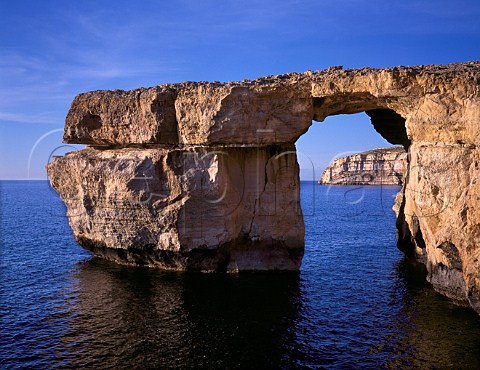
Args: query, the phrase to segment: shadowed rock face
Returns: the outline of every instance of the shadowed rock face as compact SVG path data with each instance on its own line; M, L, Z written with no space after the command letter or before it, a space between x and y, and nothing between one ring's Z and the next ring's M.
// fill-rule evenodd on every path
M47 168L52 184L67 204L69 220L78 242L95 253L118 262L167 268L221 271L256 270L299 270L303 253L304 226L299 201L299 178L294 143L316 121L322 121L330 115L366 112L371 118L374 128L391 143L403 145L408 152L407 171L403 188L396 201L399 248L412 258L425 264L429 273L428 279L438 291L460 302L467 303L480 312L480 91L480 62L448 65L347 70L335 66L324 71L270 76L251 81L223 83L189 82L128 91L96 91L76 96L66 120L64 142L90 144L86 149L55 159Z

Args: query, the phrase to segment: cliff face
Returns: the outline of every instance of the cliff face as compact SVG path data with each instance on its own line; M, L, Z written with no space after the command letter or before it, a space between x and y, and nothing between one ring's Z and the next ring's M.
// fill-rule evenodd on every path
M76 96L66 120L64 142L92 145L83 150L55 159L47 168L51 182L67 205L69 221L78 242L98 255L124 263L179 269L212 270L298 270L303 253L304 230L299 198L299 179L294 142L307 131L313 120L321 121L330 115L367 112L376 130L392 144L401 144L409 153L403 190L397 197L396 207L399 248L409 256L425 264L429 273L428 278L437 290L480 311L480 90L480 62L448 65L348 70L336 67L324 71L264 77L253 81L222 83L190 82L129 91L96 91Z
M395 147L374 149L366 152L358 153L335 159L324 171L318 183L321 184L346 185L401 185L403 176L406 170L406 153L403 147Z
M262 270L299 270L303 253L304 224L299 202L298 167L293 145L275 148L186 148L182 149L138 148L95 149L90 147L58 158L49 167L52 186L60 190L68 210L67 214L76 239L83 246L99 256L125 264L155 266L167 269L214 271Z

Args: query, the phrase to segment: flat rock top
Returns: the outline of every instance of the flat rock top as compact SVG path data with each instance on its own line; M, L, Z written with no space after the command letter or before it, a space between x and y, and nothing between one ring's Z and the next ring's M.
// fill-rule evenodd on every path
M142 87L132 90L99 90L83 93L79 95L102 94L106 93L111 94L117 94L120 98L127 92L143 92L147 90L170 90L178 92L205 87L214 88L231 87L245 87L250 88L267 86L270 87L290 85L302 82L318 82L324 80L333 80L336 78L349 77L353 77L383 73L408 76L429 75L448 77L464 77L467 79L476 77L480 78L480 60L474 61L441 65L435 65L397 66L385 68L375 68L367 67L355 69L344 69L343 66L333 66L323 70L309 70L302 73L294 72L276 75L263 76L253 80L231 81L226 82L214 81L188 81L177 83L168 83L146 88ZM479 79L476 83L480 83Z
M354 154L357 155L373 155L377 154L380 155L392 153L397 153L402 154L400 153L405 153L405 149L401 146L391 146L393 147L377 148Z
M379 109L391 109L407 120L422 114L432 115L421 106L425 97L450 110L472 109L472 105L462 105L462 101L471 100L477 108L479 96L480 72L480 61L462 63L406 67L346 69L339 67L331 67L322 71L311 71L263 77L253 80L226 82L184 82L128 91L118 90L105 90L89 92L78 95L73 102L65 123L64 142L73 143L121 146L149 144L162 145L221 145L256 146L295 142L301 135L307 131L313 120L321 121L330 115L355 113ZM476 137L477 131L466 136Z

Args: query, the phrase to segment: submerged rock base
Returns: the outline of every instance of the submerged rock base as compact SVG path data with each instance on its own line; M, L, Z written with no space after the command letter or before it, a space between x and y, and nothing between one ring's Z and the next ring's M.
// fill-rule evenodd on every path
M401 144L408 153L403 188L396 201L398 245L409 257L427 265L429 280L437 291L480 310L480 61L448 65L347 70L337 67L322 71L270 76L251 81L221 83L189 82L128 91L95 91L76 96L66 120L64 142L92 145L85 149L56 158L47 168L52 185L66 203L69 221L77 242L96 254L118 262L183 270L222 271L267 270L296 270L300 268L304 245L304 228L299 199L299 174L294 143L313 123L331 115L367 112L376 131L392 144Z

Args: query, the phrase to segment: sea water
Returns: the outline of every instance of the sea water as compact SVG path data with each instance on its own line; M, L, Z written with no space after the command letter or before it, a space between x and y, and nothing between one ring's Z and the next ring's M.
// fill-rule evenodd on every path
M395 215L391 209L398 187L320 186L309 181L301 184L301 198L306 228L305 255L300 273L213 274L166 272L145 268L123 267L94 258L74 241L66 216L65 206L45 181L1 181L0 186L0 242L0 367L5 368L56 368L76 367L99 368L241 368L254 369L277 368L480 368L480 316L470 309L459 307L435 292L425 280L424 272L409 265L395 246Z

